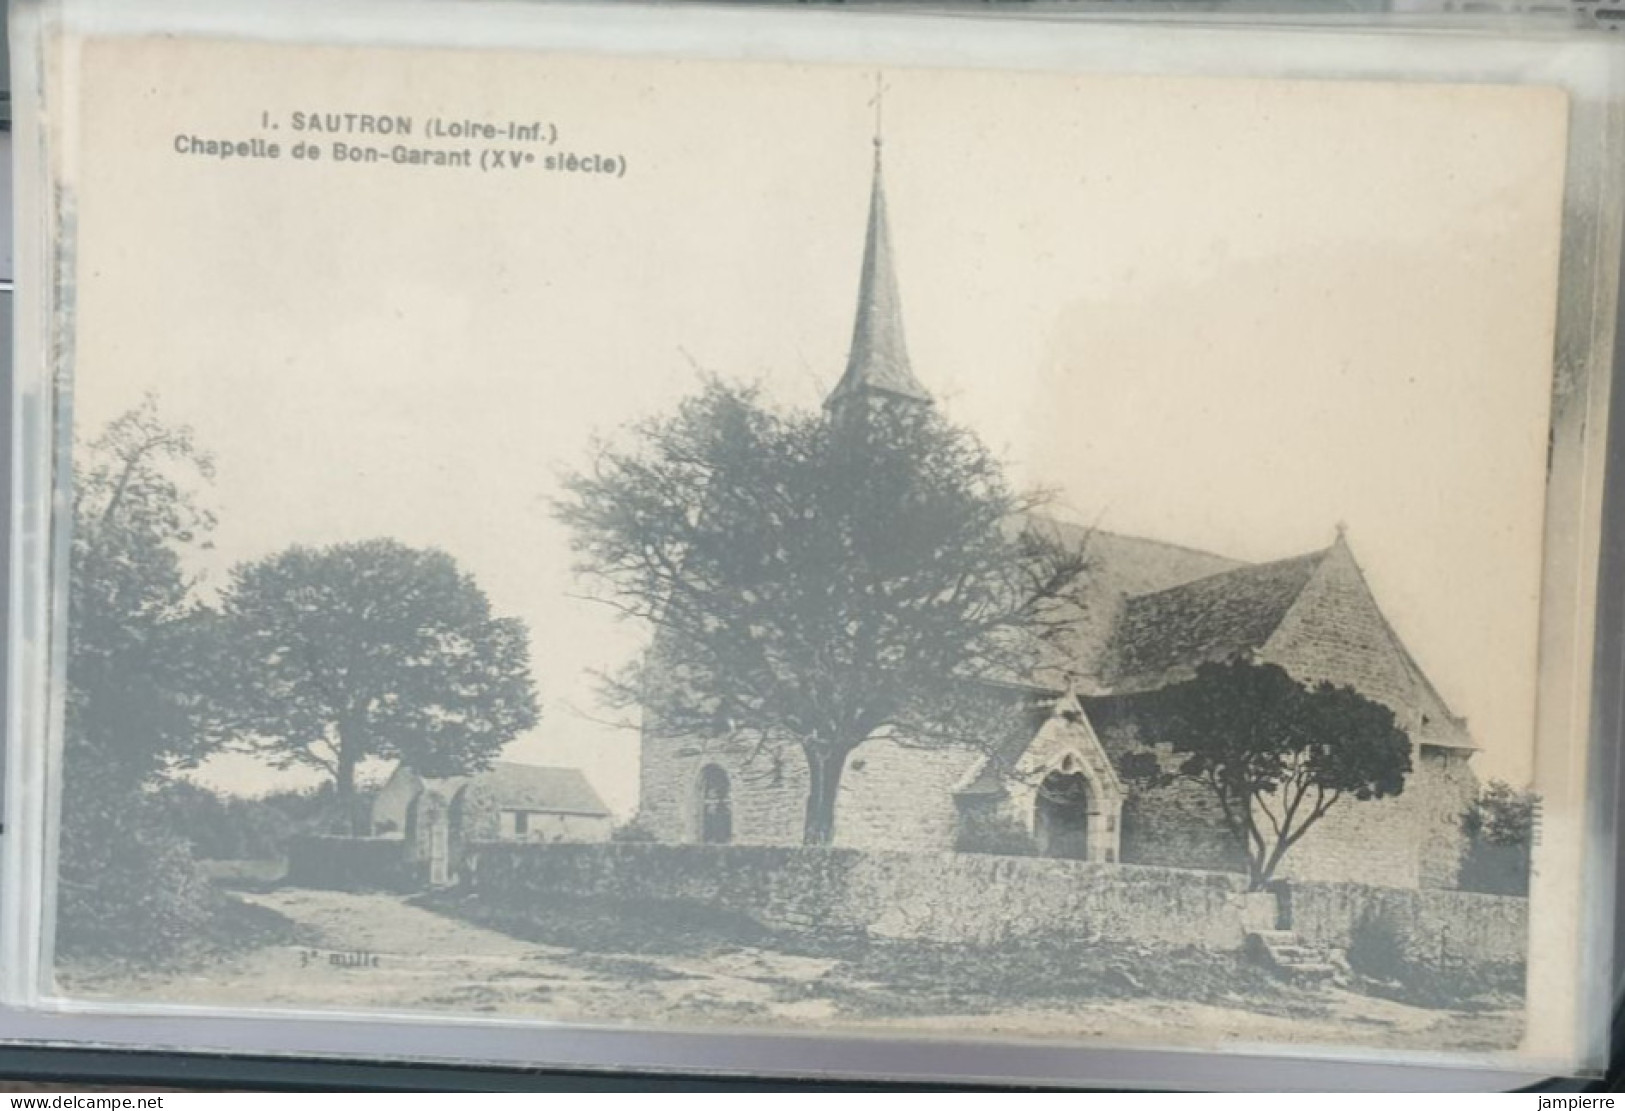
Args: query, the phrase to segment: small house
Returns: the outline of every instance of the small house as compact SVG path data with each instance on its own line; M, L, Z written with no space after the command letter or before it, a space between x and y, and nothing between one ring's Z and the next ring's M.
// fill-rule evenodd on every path
M445 883L455 873L467 846L481 842L600 842L609 840L613 816L580 769L497 762L484 772L454 777L424 777L403 764L397 768L375 797L370 817L374 836L401 836L407 858L425 868L430 883Z

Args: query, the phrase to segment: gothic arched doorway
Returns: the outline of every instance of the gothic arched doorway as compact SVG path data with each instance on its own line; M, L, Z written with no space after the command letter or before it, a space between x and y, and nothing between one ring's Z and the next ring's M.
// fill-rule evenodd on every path
M700 842L710 844L726 844L732 841L731 789L728 774L720 767L711 763L702 769L699 784L699 822Z
M1053 771L1045 777L1038 788L1035 801L1034 832L1039 852L1043 856L1085 860L1089 858L1089 823L1091 798L1088 783L1082 771Z

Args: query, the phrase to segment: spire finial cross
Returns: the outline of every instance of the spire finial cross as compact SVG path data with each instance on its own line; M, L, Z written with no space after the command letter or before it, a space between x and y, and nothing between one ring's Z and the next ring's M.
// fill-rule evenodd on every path
M878 155L883 141L883 102L885 87L882 74L877 71L874 76L875 88L874 94L868 103L874 107L874 130L873 143Z

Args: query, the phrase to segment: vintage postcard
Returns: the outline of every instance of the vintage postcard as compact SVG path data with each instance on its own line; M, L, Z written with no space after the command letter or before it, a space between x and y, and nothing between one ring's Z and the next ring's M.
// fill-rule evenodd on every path
M1148 1046L1270 1046L1516 1059L1528 1042L1529 922L1577 912L1529 893L1544 805L1538 706L1550 466L1584 415L1553 360L1570 109L1564 90L1542 86L1150 76L92 37L77 45L57 137L73 294L71 548L51 991L71 1001L497 1017L646 1027L923 1035Z

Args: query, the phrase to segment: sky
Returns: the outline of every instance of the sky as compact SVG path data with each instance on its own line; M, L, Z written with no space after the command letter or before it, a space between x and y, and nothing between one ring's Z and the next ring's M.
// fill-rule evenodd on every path
M816 406L844 369L863 245L875 116L872 69L461 53L302 51L247 45L209 52L148 42L142 50L86 61L79 122L90 157L77 164L80 257L75 421L88 434L151 391L168 419L190 425L216 458L214 548L195 560L210 589L232 564L287 547L388 536L449 551L489 593L495 612L528 622L543 719L505 758L582 767L620 816L636 807L636 730L597 701L595 675L633 659L645 633L587 599L552 507L561 474L588 463L593 439L669 409L708 373L756 383L782 405ZM952 417L977 429L1023 483L1055 488L1066 511L1103 527L1258 561L1326 547L1340 522L1390 621L1481 745L1480 773L1526 780L1530 762L1564 104L1551 90L893 69L883 73L886 191L914 372ZM207 157L176 153L176 136L290 141L295 110L556 124L560 149L625 158L624 176ZM232 790L261 791L293 782L246 757L209 765L203 777Z

